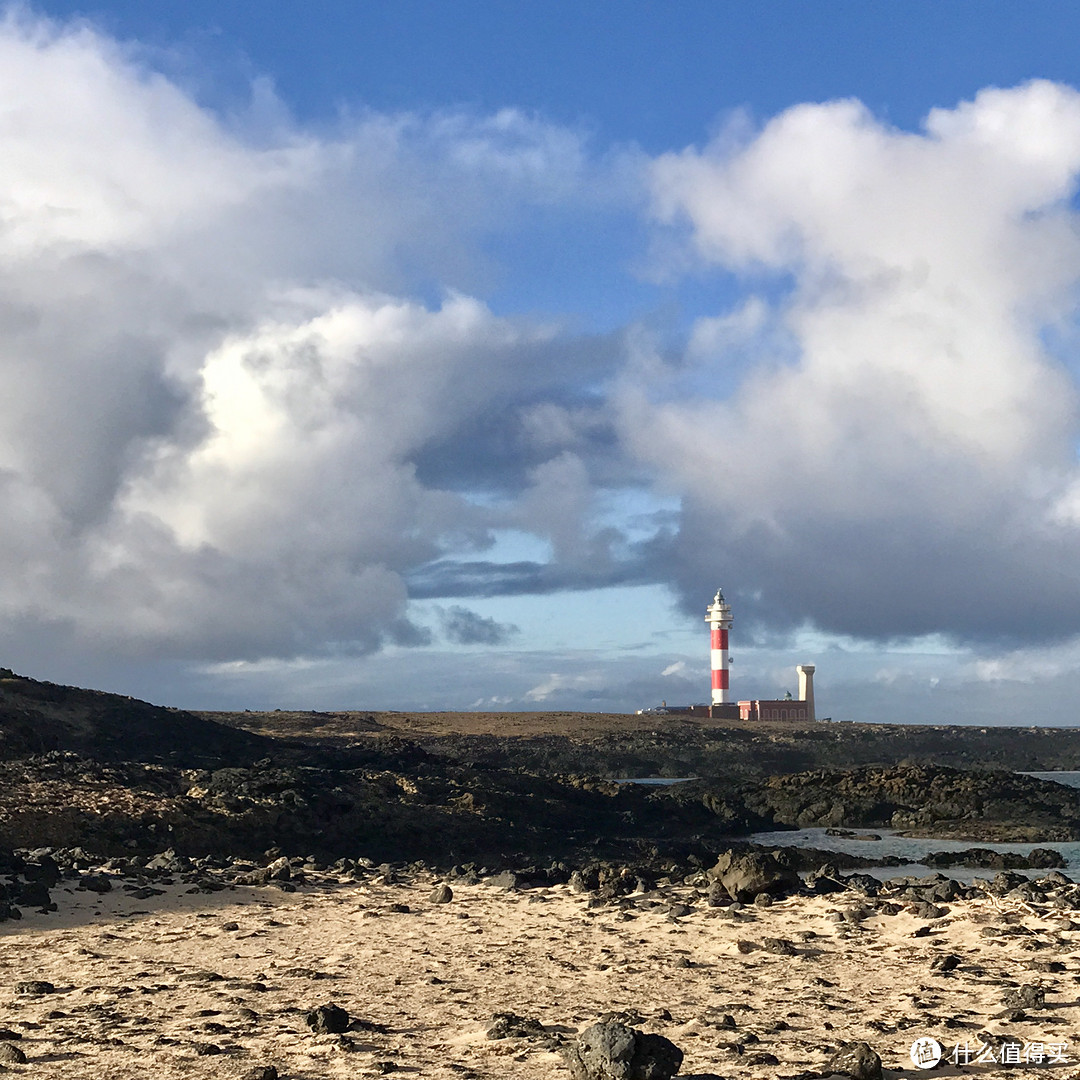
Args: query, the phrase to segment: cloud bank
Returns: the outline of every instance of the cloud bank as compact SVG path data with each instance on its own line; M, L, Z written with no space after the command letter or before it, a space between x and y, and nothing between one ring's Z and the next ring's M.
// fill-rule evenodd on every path
M675 573L692 608L710 574L757 598L757 615L774 625L812 623L826 629L879 638L942 631L967 639L1012 635L1036 640L1080 631L1075 317L1080 254L1074 197L1080 161L1080 95L1068 88L1039 82L1012 90L989 90L952 110L935 110L918 134L892 130L851 100L792 108L753 133L735 125L704 148L663 155L652 167L655 214L684 237L684 260L735 274L749 295L738 310L699 321L686 354L678 362L639 361L620 392L624 444L685 499ZM711 396L707 388L750 355L754 361L731 396Z
M591 497L588 471L567 440L588 444L589 392L615 360L610 344L566 335L553 325L502 317L453 286L491 275L479 240L538 205L592 203L599 164L587 161L580 136L509 110L493 115L349 116L332 135L315 136L292 126L279 108L268 125L265 87L258 116L223 121L99 32L10 13L0 26L0 372L6 392L0 398L0 616L12 637L46 636L63 648L204 660L368 652L387 642L422 644L432 635L408 622L406 574L448 553L484 554L496 528L526 525L575 558L581 527L573 518ZM459 608L446 627L452 640L496 641L501 628ZM474 497L480 490L500 496L500 507ZM442 298L422 300L434 281Z

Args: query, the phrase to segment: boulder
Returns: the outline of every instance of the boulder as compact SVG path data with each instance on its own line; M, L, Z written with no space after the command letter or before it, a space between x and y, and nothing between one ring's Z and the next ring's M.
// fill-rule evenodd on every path
M1004 1003L1007 1007L1022 1009L1040 1009L1045 1007L1045 988L1034 984L1025 984L1008 991L1004 995Z
M722 885L732 899L743 902L752 902L759 893L777 894L797 890L801 883L797 873L791 868L780 863L773 853L754 851L739 854L728 850L720 855L717 862L708 872L709 878Z
M865 1042L852 1042L842 1044L829 1060L828 1067L832 1072L848 1076L855 1080L882 1080L882 1064L880 1056Z
M563 1055L574 1080L669 1080L677 1074L683 1061L683 1053L665 1037L653 1034L645 1034L620 1022L602 1021L589 1027L563 1049Z
M333 1004L326 1004L310 1010L306 1015L306 1022L315 1034L339 1034L346 1031L350 1022L350 1017L346 1010Z

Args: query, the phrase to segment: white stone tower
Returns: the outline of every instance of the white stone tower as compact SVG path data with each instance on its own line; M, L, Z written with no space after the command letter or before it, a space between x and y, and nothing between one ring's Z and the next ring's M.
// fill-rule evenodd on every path
M814 693L813 678L815 670L815 665L800 665L796 668L799 678L799 699L807 703L807 718L811 721L815 720Z

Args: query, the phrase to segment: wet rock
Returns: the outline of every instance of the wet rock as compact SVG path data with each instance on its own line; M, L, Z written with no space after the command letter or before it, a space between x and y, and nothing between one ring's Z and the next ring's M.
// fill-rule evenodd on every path
M882 1080L882 1064L880 1056L865 1042L849 1042L841 1045L828 1062L828 1068L833 1072L848 1076L855 1080Z
M344 1032L349 1028L350 1018L348 1013L345 1009L333 1004L327 1004L316 1007L306 1014L305 1021L315 1034L339 1034Z
M574 1080L672 1080L681 1066L684 1053L662 1035L646 1034L620 1023L601 1021L588 1028L563 1049L563 1056Z

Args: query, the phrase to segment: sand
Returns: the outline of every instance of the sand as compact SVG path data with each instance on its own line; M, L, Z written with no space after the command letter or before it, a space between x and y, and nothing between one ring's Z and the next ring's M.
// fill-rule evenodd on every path
M134 900L118 888L104 895L58 888L52 893L62 910L0 925L0 1027L16 1033L30 1063L6 1067L31 1076L119 1080L182 1077L238 1078L267 1063L292 1080L366 1076L398 1071L435 1080L476 1077L536 1080L569 1076L556 1052L528 1039L489 1040L484 1032L494 1012L509 1011L539 1020L553 1033L570 1037L609 1010L636 1009L642 1029L666 1035L686 1053L681 1076L784 1077L821 1069L838 1042L864 1039L880 1053L889 1076L914 1073L908 1049L918 1035L936 1036L950 1051L985 1029L1013 1034L1026 1043L1069 1043L1053 1077L1080 1076L1080 926L1067 917L990 899L952 903L947 917L928 923L909 911L837 923L829 918L857 905L854 897L796 897L735 915L697 901L691 914L672 919L667 906L694 893L685 885L634 898L635 907L597 906L564 887L514 892L484 884L455 886L451 903L431 904L432 878L402 884L316 880L291 893L254 886L192 895L179 883L149 900ZM1021 1022L996 1019L1009 983L1044 985L1048 1005ZM312 1034L304 1020L308 1008L334 1002L365 1023L343 1036ZM1006 1075L998 1066L947 1066L933 1075ZM55 983L56 992L40 996L15 993L16 982L33 979ZM779 955L761 947L768 937L793 942L796 955ZM951 952L961 961L951 973L933 970L930 962ZM1048 960L1065 964L1065 972L1047 971ZM1005 933L982 936L988 925Z

